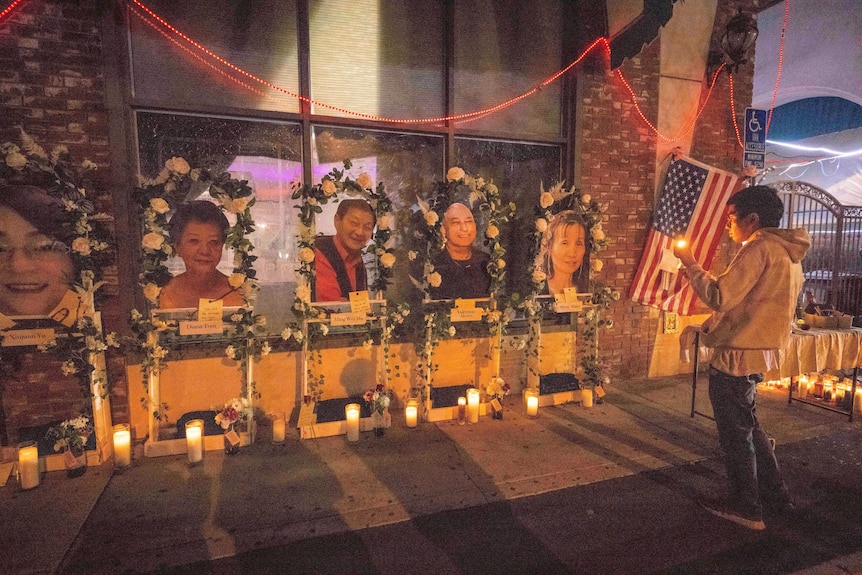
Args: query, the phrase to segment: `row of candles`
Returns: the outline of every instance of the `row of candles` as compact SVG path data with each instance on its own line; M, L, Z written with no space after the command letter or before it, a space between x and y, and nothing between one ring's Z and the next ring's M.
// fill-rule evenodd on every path
M862 384L857 384L854 398L852 381L848 378L840 379L836 376L825 374L810 374L786 379L765 381L761 386L772 388L790 389L798 399L813 400L833 404L838 408L848 412L852 409L857 413L862 413Z

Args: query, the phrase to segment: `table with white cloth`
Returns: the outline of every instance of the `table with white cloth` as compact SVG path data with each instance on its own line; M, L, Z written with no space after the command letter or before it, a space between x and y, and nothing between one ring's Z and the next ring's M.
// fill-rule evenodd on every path
M804 330L794 328L788 346L779 352L779 361L778 378L792 377L814 372L853 370L852 383L852 397L855 397L859 367L862 366L862 328L833 329L815 328ZM693 325L684 329L680 338L681 361L688 361L690 350L695 349L692 389L692 400L691 417L695 414L709 416L695 411L695 399L699 361L709 361L712 349L700 345L701 326ZM849 419L853 420L853 401L849 410L837 409L825 404L793 397L791 385L788 403L796 401L848 415ZM765 375L769 378L774 372Z

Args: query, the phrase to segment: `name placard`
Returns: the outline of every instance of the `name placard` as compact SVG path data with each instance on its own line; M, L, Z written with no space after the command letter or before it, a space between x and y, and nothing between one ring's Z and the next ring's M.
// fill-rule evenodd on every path
M366 313L348 312L343 313L332 313L329 318L331 326L339 326L360 325L365 324L368 319Z
M218 321L179 321L179 332L181 336L185 336L211 334L223 334L224 325L220 316Z
M44 328L40 329L9 330L2 333L2 347L35 346L51 341L55 339L55 331L50 328Z
M484 315L484 311L482 308L472 307L455 307L450 310L450 321L453 322L480 321Z

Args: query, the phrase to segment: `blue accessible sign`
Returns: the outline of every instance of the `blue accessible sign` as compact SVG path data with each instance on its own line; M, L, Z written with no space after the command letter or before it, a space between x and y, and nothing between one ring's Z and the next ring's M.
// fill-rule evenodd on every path
M751 108L746 108L745 113L745 128L744 151L743 166L747 166L752 165L760 169L765 168L766 128L767 111Z

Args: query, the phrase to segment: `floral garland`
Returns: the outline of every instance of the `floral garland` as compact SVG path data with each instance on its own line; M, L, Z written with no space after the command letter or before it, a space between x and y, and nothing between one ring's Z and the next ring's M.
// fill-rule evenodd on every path
M392 204L385 192L385 186L381 181L375 188L370 174L362 173L354 180L344 174L353 166L349 158L343 161L343 169L334 168L322 178L321 182L312 186L298 186L291 195L293 200L303 200L299 208L299 217L301 228L298 240L298 256L301 264L298 272L304 281L297 287L294 304L295 311L303 318L319 317L324 311L311 305L311 286L314 275L315 217L322 212L321 205L326 204L331 200L337 202L337 195L341 193L367 200L375 214L376 224L371 243L366 249L366 253L373 254L375 258L376 277L369 287L371 291L385 292L392 280L393 267L396 261L392 231L394 216L392 212Z
M586 226L591 239L590 268L591 273L589 285L592 293L589 303L592 307L586 310L584 316L586 322L580 333L580 365L584 384L590 387L600 386L608 381L598 350L598 329L603 327L609 329L613 327L613 320L602 318L602 310L609 308L612 302L620 299L619 291L605 285L592 276L603 269L603 263L599 256L606 249L610 242L603 230L603 219L606 208L593 199L590 194L584 194L573 186L567 192L562 181L545 191L541 186L539 201L535 208L536 219L528 258L534 262L532 274L533 291L523 302L521 306L529 323L529 335L526 343L527 369L538 375L538 325L551 303L544 304L536 297L544 289L547 278L539 260L542 241L553 216L563 210L570 209L579 214Z
M77 376L87 398L97 392L102 398L109 394L108 383L102 380L90 381L96 369L91 354L104 352L108 347L119 347L114 333L105 335L93 319L96 292L104 284L101 280L102 269L111 261L113 250L109 241L110 235L106 225L113 220L108 214L97 212L92 197L91 175L97 167L91 160L74 163L66 146L56 146L49 154L22 130L20 146L10 142L0 145L0 155L4 160L0 165L0 184L32 185L41 188L62 203L66 217L55 233L69 248L74 268L78 273L70 288L76 292L82 304L82 314L75 323L75 329L70 329L61 337L37 346L38 351L55 353L66 358L61 367L64 376Z
M143 212L144 231L142 246L144 255L142 269L139 279L146 300L157 306L161 290L172 278L166 263L175 252L169 233L168 214L188 196L193 185L207 190L222 210L235 216L235 223L227 230L225 246L234 252L233 270L229 278L229 285L241 294L248 304L254 304L259 288L253 264L257 258L251 254L254 248L247 235L255 231L250 209L255 203L252 189L246 180L237 180L226 172L218 174L199 168L192 169L184 158L174 157L165 162L165 166L154 180L143 179L135 193ZM231 316L231 327L225 352L226 357L239 362L243 393L250 398L254 393L254 382L246 380L249 358L259 358L269 354L271 348L265 337L266 316L254 313L250 307L243 306ZM148 374L164 369L166 356L182 341L178 335L178 321L166 322L157 317L150 318L135 309L131 313L131 326L139 346L146 354L142 364L145 391L148 387ZM154 417L161 418L158 406L153 411Z

